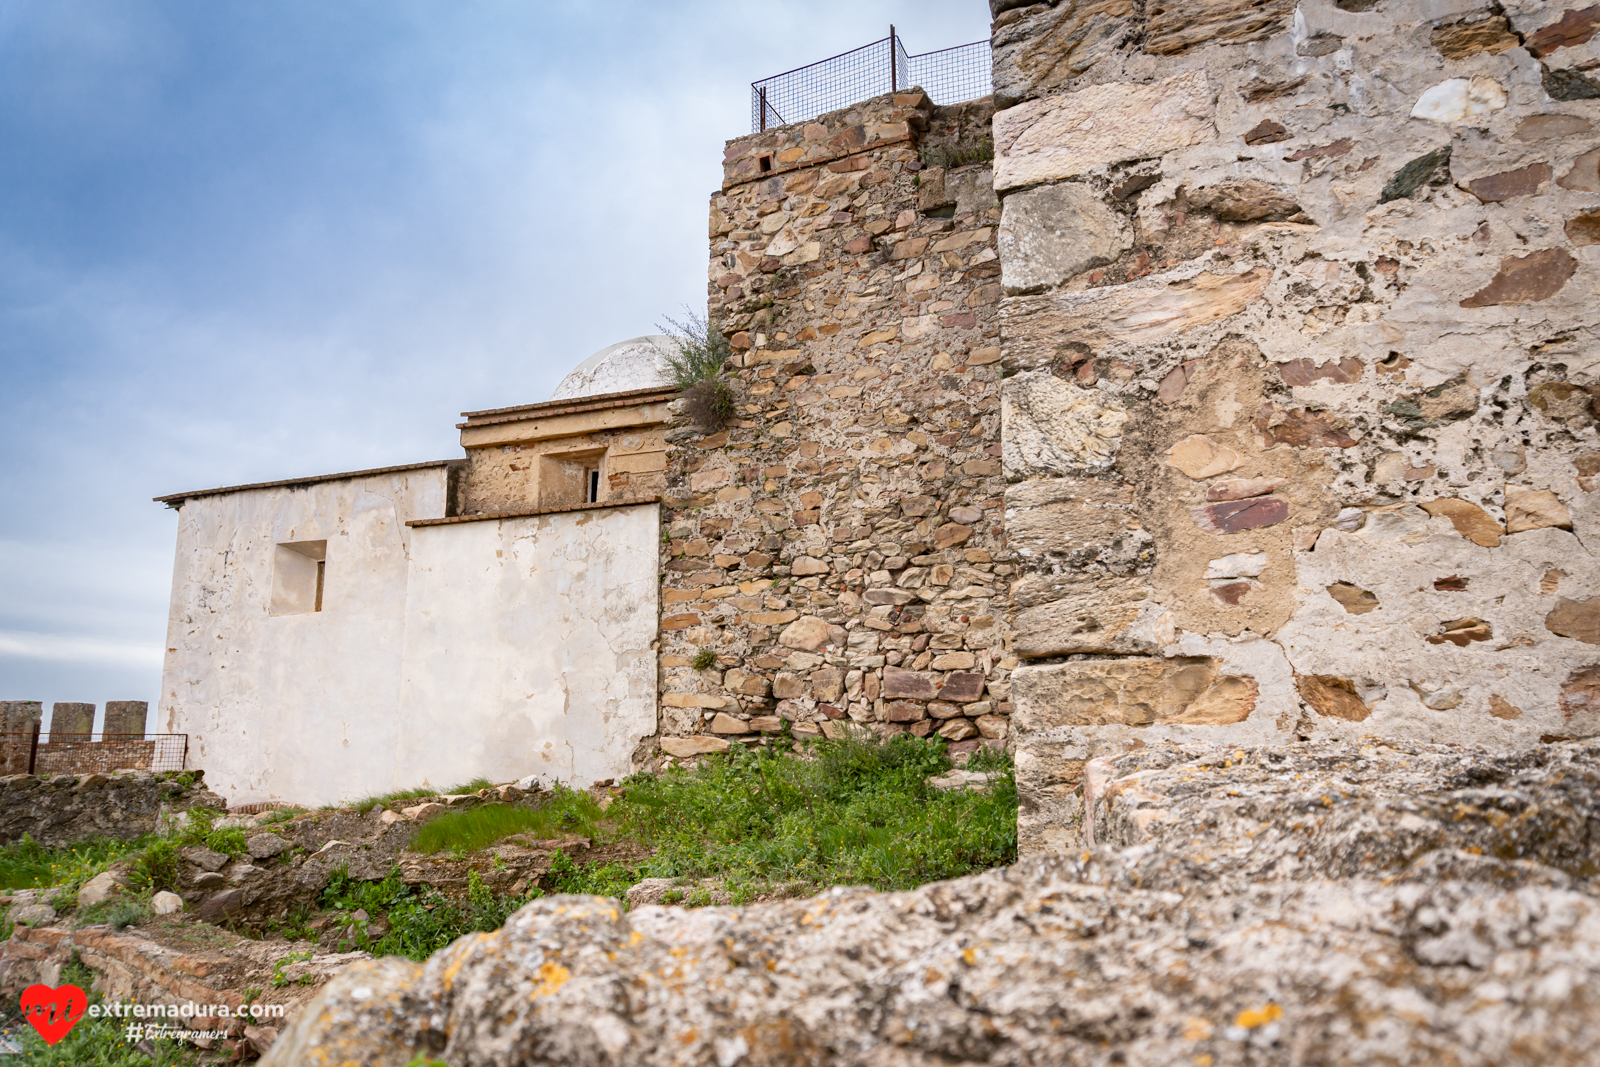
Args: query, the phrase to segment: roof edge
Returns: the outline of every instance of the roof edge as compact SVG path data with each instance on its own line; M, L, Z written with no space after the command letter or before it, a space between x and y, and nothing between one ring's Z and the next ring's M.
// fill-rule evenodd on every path
M152 501L173 506L174 501L181 502L189 499L262 489L289 487L344 480L408 471L449 466L453 464L464 463L465 459L445 459L346 472L244 484L177 493L154 497Z
M480 425L507 420L506 416L527 417L547 416L614 407L638 406L660 399L676 399L681 390L669 385L652 387L493 409L460 412L469 421L457 426Z

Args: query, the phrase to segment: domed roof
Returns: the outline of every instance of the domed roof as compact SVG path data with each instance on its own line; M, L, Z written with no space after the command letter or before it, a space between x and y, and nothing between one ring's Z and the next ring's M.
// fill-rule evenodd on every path
M581 363L564 378L551 396L551 400L564 400L670 384L669 371L663 356L663 350L671 350L675 343L668 335L641 336L614 344L599 351Z

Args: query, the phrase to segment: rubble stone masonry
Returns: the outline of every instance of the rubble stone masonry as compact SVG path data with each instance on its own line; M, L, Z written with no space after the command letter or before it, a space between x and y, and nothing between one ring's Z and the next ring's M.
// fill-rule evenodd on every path
M796 736L841 733L850 721L880 732L935 733L965 748L1008 735L1010 669L1000 621L1011 570L1002 557L998 222L990 174L988 101L939 110L919 91L870 99L849 109L728 142L723 188L711 198L709 316L732 340L737 417L725 430L709 435L679 414L669 428L662 556L661 753L683 759L780 732L785 719ZM713 666L694 669L701 649L715 655Z
M1024 663L1011 673L1023 854L1076 847L1096 760L1165 739L1240 744L1368 735L1511 748L1600 730L1600 574L1591 551L1600 535L1600 445L1593 406L1600 391L1600 7L1529 0L1212 0L1196 4L994 0L996 188L1004 203L999 238L1005 536L1012 556L1007 650Z

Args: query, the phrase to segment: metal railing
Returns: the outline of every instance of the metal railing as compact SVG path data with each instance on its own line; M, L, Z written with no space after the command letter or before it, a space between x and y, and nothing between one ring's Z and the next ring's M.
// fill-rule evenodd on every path
M188 734L61 734L42 741L39 729L28 732L0 732L0 774L71 774L110 773L121 770L180 771L185 769Z
M986 40L910 56L893 25L888 37L830 58L753 82L751 108L752 132L805 121L874 96L920 85L937 105L948 105L985 96L992 92L992 59L990 42Z

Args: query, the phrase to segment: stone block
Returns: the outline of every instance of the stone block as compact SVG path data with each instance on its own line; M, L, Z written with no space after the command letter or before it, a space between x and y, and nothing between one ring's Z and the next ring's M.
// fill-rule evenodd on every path
M1215 93L1204 71L1190 71L1153 84L1106 83L1026 102L995 113L994 124L996 160L994 172L995 188L1000 191L1078 176L1106 164L1161 155L1177 148L1203 143L1218 136L1214 123Z
M1600 597L1581 600L1561 598L1545 618L1545 627L1552 633L1590 644L1600 645Z
M721 753L729 750L732 743L720 738L705 736L691 737L662 737L661 748L667 755L679 758L689 758L701 755Z
M1205 657L1173 658L1128 657L1111 660L1093 660L1034 667L1022 666L1013 673L1011 693L1017 730L1023 734L1056 727L1118 725L1139 727L1155 724L1219 725L1243 721L1254 707L1258 688L1253 680L1234 675L1219 676L1218 661Z
M908 723L920 721L928 717L927 706L922 702L903 700L892 700L886 702L884 708L884 715L885 721L893 723Z
M751 732L751 728L748 722L719 711L712 719L710 726L713 733L721 735L737 735Z
M1477 308L1497 305L1539 302L1550 298L1563 288L1577 268L1577 261L1566 249L1554 248L1534 252L1524 256L1510 256L1502 260L1498 271L1485 287L1459 303L1463 308Z
M276 833L265 832L249 837L246 843L248 853L252 859L261 860L271 858L280 854L290 848L291 844Z
M148 703L144 701L130 701L108 701L105 706L105 719L102 733L106 735L120 735L126 738L143 738L147 727Z
M49 730L51 742L78 739L87 740L92 733L95 705L91 703L67 702L57 702L53 704Z
M1506 533L1511 534L1544 528L1572 529L1572 518L1568 509L1553 492L1546 490L1536 491L1508 484L1504 489L1506 520Z
M995 23L992 38L993 55L992 82L997 102L1005 105L1035 97L1067 85L1101 59L1112 54L1123 39L1135 31L1137 22L1135 0L1077 0L1064 6L1040 7L1024 12L1021 17Z
M938 699L941 686L941 677L935 672L913 671L887 665L884 669L883 684L883 695L886 700L905 699L924 701Z
M954 718L947 721L937 729L938 736L950 741L961 741L978 736L978 730L971 720L964 718Z
M1040 577L1029 585L1050 583L1053 599L1024 608L1015 615L1013 645L1016 654L1029 658L1092 652L1124 652L1149 650L1130 647L1123 635L1151 594L1145 578L1084 575Z
M982 697L985 685L985 676L980 672L974 671L970 672L954 671L947 676L939 692L939 696L942 701L964 704L969 704L977 701Z
M1236 274L1203 273L1182 279L1142 279L1128 284L1081 291L1057 291L1041 295L1010 297L1001 305L1002 335L1008 358L1020 368L1035 369L1052 363L1064 345L1083 344L1094 350L1115 343L1148 344L1235 315L1261 296L1271 275L1267 268L1259 267Z
M1180 55L1206 42L1240 43L1265 39L1285 30L1288 16L1295 6L1294 0L1154 0L1146 9L1144 51L1154 55Z
M1008 294L1055 286L1095 266L1109 263L1132 247L1132 227L1126 215L1111 211L1089 186L1079 182L1067 182L1016 192L1005 200L998 238L1002 285Z
M1042 370L1013 376L1002 382L1002 464L1007 479L1059 476L1108 470L1114 462L1129 415L1123 407L1104 404L1096 391L1083 389Z
M1138 527L1131 488L1104 479L1060 479L1029 480L1008 486L1005 493L1007 546L1027 560L1053 555L1069 555L1090 550L1102 555L1114 543L1126 540Z
M29 772L32 739L42 720L43 707L40 701L2 701L0 705L0 753L0 774L25 774Z

